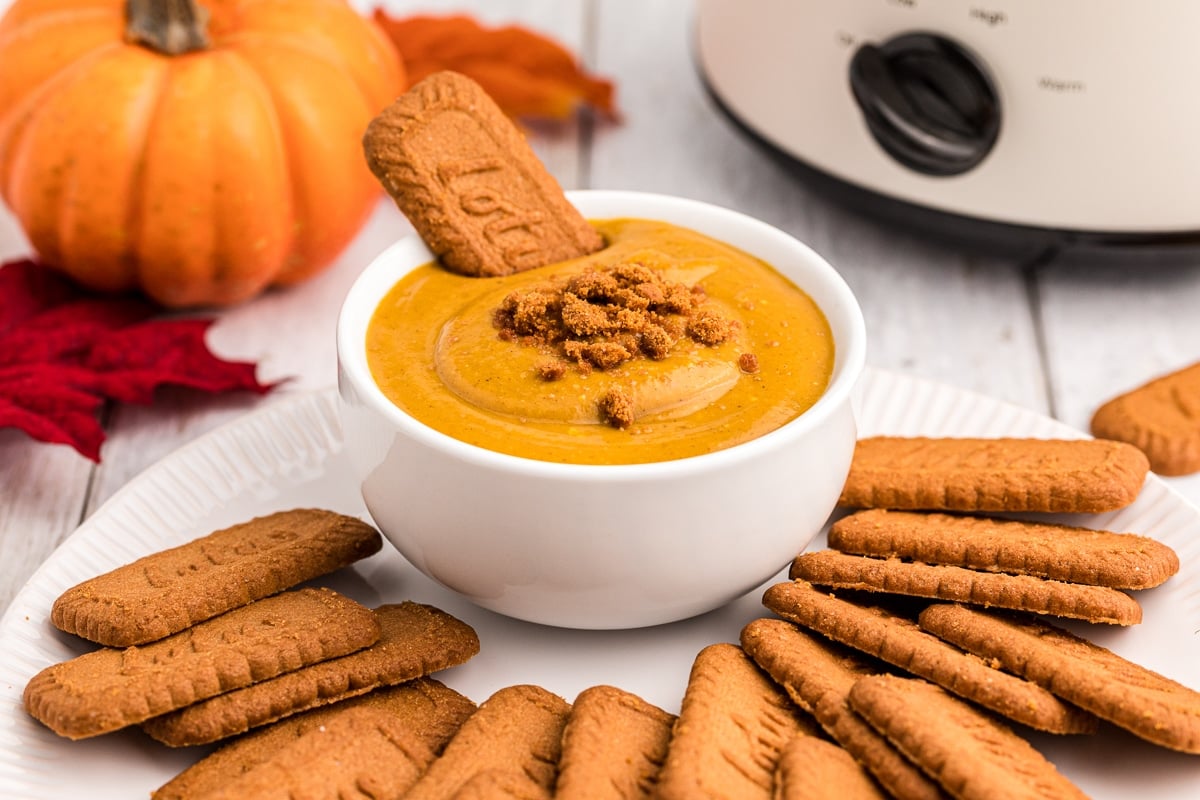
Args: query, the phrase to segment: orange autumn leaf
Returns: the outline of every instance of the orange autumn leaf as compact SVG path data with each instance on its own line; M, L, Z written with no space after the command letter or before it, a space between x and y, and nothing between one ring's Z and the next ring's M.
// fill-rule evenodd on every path
M580 106L588 106L612 119L616 117L613 82L588 74L572 53L558 43L521 26L485 27L468 15L438 17L421 15L398 19L390 18L382 9L375 9L374 18L396 46L404 63L409 80L413 83L437 71L454 70L470 77L480 84L509 116L566 119Z

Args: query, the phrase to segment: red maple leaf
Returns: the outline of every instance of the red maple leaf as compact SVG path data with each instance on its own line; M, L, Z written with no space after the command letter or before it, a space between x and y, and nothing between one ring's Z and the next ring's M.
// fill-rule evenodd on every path
M211 392L248 390L263 394L273 387L258 382L253 363L223 361L208 350L203 337L214 320L198 318L155 318L161 309L139 298L106 298L89 295L58 273L25 259L0 265L0 427L16 427L39 441L72 445L81 454L98 463L104 434L96 413L105 399L149 405L158 386L170 384Z

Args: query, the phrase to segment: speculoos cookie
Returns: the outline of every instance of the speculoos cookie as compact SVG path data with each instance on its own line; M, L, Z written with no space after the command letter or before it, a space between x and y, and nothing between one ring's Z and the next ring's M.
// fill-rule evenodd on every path
M657 789L657 796L663 800L702 797L772 798L774 774L782 748L796 735L811 735L819 730L816 724L791 702L784 690L762 671L738 645L720 642L703 648L694 660Z
M283 750L208 794L202 795L198 800L290 800L303 797L366 798L401 797L416 781L436 756L403 721L379 709L361 706L346 710L325 724L307 731Z
M828 735L856 759L898 800L944 800L947 796L936 783L903 756L880 734L848 706L849 689L863 676L879 673L886 668L879 662L780 619L762 618L749 622L741 632L742 647L787 693L796 705L813 716Z
M369 123L363 139L367 164L430 249L451 271L474 276L501 276L582 256L603 248L603 238L567 200L561 188L533 152L526 139L478 84L457 72L443 71L425 77Z
M950 604L936 604L920 613L920 626L943 639L987 659L993 659L1006 669L1021 675L1074 704L1154 744L1189 753L1200 754L1200 693L1149 669L1128 660L1103 647L1040 620L978 610Z
M1090 424L1092 433L1099 437L1127 442L1137 447L1148 457L1151 469L1161 475L1176 476L1200 471L1200 363L1196 363L1152 380L1101 405L1094 414Z
M829 547L845 553L955 566L984 571L1028 575L1058 581L1104 586L1120 589L1144 589L1159 585L1179 571L1179 558L1171 547L1143 535L1096 530L1061 524L927 512L913 512L872 509L853 513L836 521L828 534Z
M613 686L599 685L583 690L575 699L564 730L560 766L554 795L561 800L629 800L652 797L667 751L675 716L631 693Z
M49 618L56 627L102 645L120 647L144 644L177 633L192 625L354 563L381 550L382 536L371 526L359 519L321 509L294 509L263 516L216 531L172 549L157 552L68 589L53 604Z
M337 703L292 716L233 739L194 764L152 793L152 800L190 800L221 790L244 774L284 752L310 731L329 725L347 710L362 707L377 709L398 720L434 754L440 754L447 742L476 707L474 703L458 692L431 678L419 678L397 686L384 688Z
M776 781L776 800L887 800L892 796L884 791L845 749L825 740L808 736L797 736L785 747L780 757Z
M27 712L58 734L71 739L90 737L135 724L207 698L325 660L342 656L373 644L380 636L379 623L371 610L331 590L306 588L275 595L252 603L145 646L122 649L103 648L45 668L31 679L23 692Z
M554 797L553 793L538 780L523 772L513 769L492 769L474 775L454 793L453 800L550 800Z
M764 595L763 604L786 619L941 686L951 692L1005 717L1035 729L1057 734L1093 733L1097 728L1097 720L1091 714L1071 705L1034 683L995 668L979 657L969 654L922 630L915 622L877 607L862 606L836 597L801 581L772 585Z
M411 602L382 605L374 611L382 631L378 640L369 647L216 696L146 721L142 727L152 738L173 747L211 743L272 722L295 713L423 676L465 662L479 652L479 639L471 627L451 615L432 606Z
M451 798L477 775L491 771L523 773L549 792L553 790L561 753L562 735L571 707L563 698L535 685L516 685L499 689L480 705L476 712L463 723L443 752L405 796L405 800L430 800Z
M1015 800L1085 800L1086 795L1025 740L1001 722L929 682L916 678L881 675L862 678L850 692L850 705L893 743L896 747L959 800L995 800L998 796Z
M1139 494L1150 465L1143 453L1132 445L1111 440L1007 438L952 438L879 436L859 439L839 504L846 507L977 512L1016 511L1094 513L1119 509L1132 503Z
M1104 624L1133 625L1142 621L1142 609L1138 602L1126 593L1106 587L1047 580L1031 576L987 572L946 565L935 565L845 554L834 549L799 554L788 571L791 578L833 588L912 596L1010 609Z

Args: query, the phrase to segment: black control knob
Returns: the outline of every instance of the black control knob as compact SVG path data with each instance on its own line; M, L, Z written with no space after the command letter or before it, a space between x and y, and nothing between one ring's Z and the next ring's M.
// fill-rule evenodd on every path
M928 175L945 176L960 174L973 169L991 150L999 134L1001 118L999 95L984 66L975 56L948 38L928 33L908 33L879 44L864 44L855 52L850 65L850 86L873 137L894 159L912 169Z

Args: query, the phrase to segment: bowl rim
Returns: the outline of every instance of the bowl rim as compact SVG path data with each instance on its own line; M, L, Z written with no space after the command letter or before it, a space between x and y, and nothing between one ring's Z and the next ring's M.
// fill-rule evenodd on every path
M364 339L367 325L381 299L399 279L415 268L434 259L434 255L416 233L408 233L375 256L355 279L343 300L337 320L336 341L339 380L350 380L358 400L389 421L396 429L425 446L474 465L516 474L559 479L615 480L673 478L735 466L799 439L851 402L851 394L865 367L866 330L861 308L845 280L829 262L796 237L768 223L734 209L679 196L628 190L576 190L566 192L567 198L589 218L628 217L659 219L705 232L702 220L719 218L775 245L795 250L798 258L806 262L843 317L845 330L835 340L835 362L828 387L818 400L800 415L768 433L730 447L689 457L646 463L601 465L548 461L494 451L456 439L421 422L391 402L374 381L367 364ZM817 303L833 328L828 300ZM685 215L700 217L700 222L688 223L678 219ZM740 244L735 246L757 256L752 248ZM797 282L786 272L780 270L790 281ZM811 295L812 287L799 287ZM343 397L344 387L339 386L339 397Z

